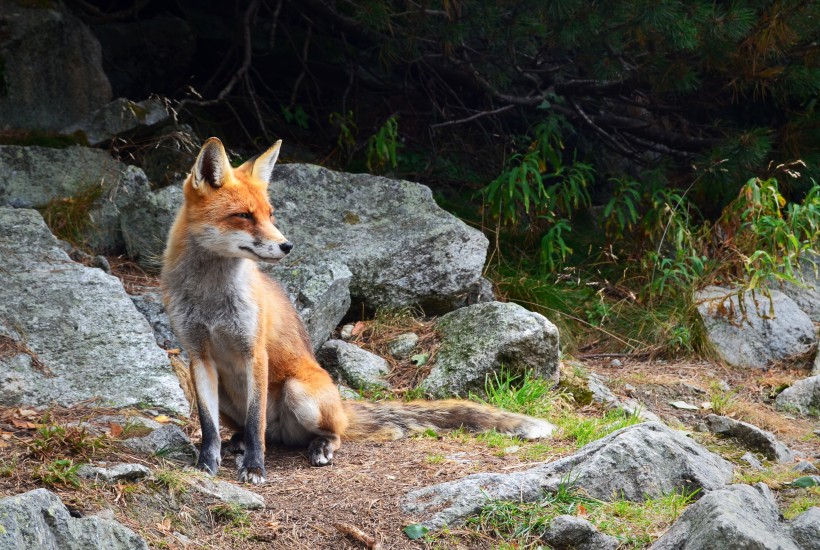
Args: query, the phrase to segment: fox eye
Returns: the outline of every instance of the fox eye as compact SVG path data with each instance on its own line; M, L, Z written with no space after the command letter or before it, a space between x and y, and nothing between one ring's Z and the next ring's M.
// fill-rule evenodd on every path
M235 217L239 217L240 218L249 220L253 220L253 215L249 212L241 212L243 213L238 213L234 214Z

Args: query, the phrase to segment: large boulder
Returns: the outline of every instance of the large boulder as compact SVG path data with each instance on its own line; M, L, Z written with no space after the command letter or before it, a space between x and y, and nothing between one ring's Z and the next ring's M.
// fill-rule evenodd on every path
M98 109L82 120L65 128L63 132L70 134L81 130L90 145L97 145L109 141L115 136L140 130L144 131L148 128L168 120L169 116L162 102L152 99L136 102L123 98L119 98Z
M818 375L797 381L780 393L775 400L775 405L777 409L783 411L815 416L820 416L820 375Z
M277 225L296 246L287 260L295 266L334 261L347 265L351 273L350 292L353 299L371 308L420 305L429 313L448 311L464 303L472 290L481 285L481 274L488 244L485 236L436 206L429 188L419 184L363 174L345 174L306 164L279 165L274 172L270 188L271 201L276 208ZM181 188L177 186L162 189L134 206L123 223L129 255L144 265L151 265L161 256L166 236L182 198Z
M709 431L728 437L737 439L746 447L764 454L768 459L781 463L793 462L797 455L776 438L773 434L749 423L740 421L724 416L709 414L705 420Z
M465 396L470 392L483 393L487 375L497 372L502 366L509 371L520 373L531 371L534 376L557 382L559 374L559 337L557 328L544 317L513 303L487 302L462 308L440 317L435 327L441 341L432 370L420 387L428 394L436 397Z
M736 290L714 286L710 286L697 293L698 310L704 322L709 339L716 351L725 362L733 366L763 368L773 363L808 357L817 347L817 338L812 321L790 297L775 289L770 289L771 300L761 292L744 292L742 306Z
M148 544L135 533L115 520L92 516L75 519L57 495L45 489L37 489L25 493L0 499L0 549L7 550L40 549L47 550L82 549L87 550L148 550Z
M687 508L675 524L652 546L652 550L732 550L740 548L762 550L797 550L802 547L796 544L781 521L778 508L768 487L761 483L754 487L746 485L734 485L708 494Z
M797 274L800 285L785 281L780 284L781 290L787 295L816 323L820 323L820 253L809 252L801 257Z
M422 516L422 523L430 529L459 523L495 499L519 502L535 501L543 497L544 491L555 492L566 483L592 497L607 501L618 499L640 501L678 491L691 493L699 489L701 493L721 489L731 480L733 472L731 464L680 433L658 423L645 423L624 428L587 445L574 455L521 472L502 474L474 474L463 479L439 484L416 490L406 495L403 503L404 511Z
M59 209L62 200L68 208L69 201L75 201L77 209L75 216L87 215L86 224L75 218L71 223L78 227L78 236L90 248L98 253L119 251L124 248L119 219L121 211L128 203L150 192L150 185L145 175L139 168L118 162L102 150L76 146L63 149L57 149L42 147L0 146L0 206L8 205L20 208L47 209L50 204Z
M36 211L0 207L0 268L4 281L0 288L0 336L8 344L0 357L0 405L49 405L53 403L68 406L93 398L100 398L104 404L115 406L132 406L146 403L181 414L188 414L189 407L166 353L157 346L149 325L127 296L119 280L99 270L71 262Z
M15 0L0 0L0 76L0 125L15 128L57 130L84 118L111 99L111 87L103 70L100 44L85 25L65 8L62 2L23 2Z
M820 550L820 507L812 507L790 522L788 528L792 538L801 549L806 550Z

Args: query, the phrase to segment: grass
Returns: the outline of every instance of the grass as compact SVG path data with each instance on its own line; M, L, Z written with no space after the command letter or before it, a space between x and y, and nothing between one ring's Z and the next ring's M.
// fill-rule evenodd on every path
M783 514L786 519L790 520L795 518L812 507L820 507L820 487L811 487L809 488L800 490L801 492L795 495L793 499L786 503Z
M238 504L234 504L224 503L211 506L209 510L214 519L220 522L228 523L234 527L246 527L250 526L250 514Z
M156 485L166 488L171 494L178 493L187 493L188 485L185 479L185 474L176 469L170 468L163 468L154 472L153 479Z
M51 462L42 464L34 473L35 477L47 485L56 485L71 486L79 489L81 484L77 472L80 465L75 463L70 459L58 459Z
M727 391L721 388L720 384L717 382L712 382L710 389L710 403L712 412L715 414L724 416L734 411L737 404L737 397L735 392L731 390Z
M41 213L46 223L53 234L60 239L68 242L78 248L85 248L88 232L92 227L90 213L94 204L103 195L103 187L99 183L84 186L74 197L58 198L52 199L41 209Z
M564 431L564 435L575 442L578 448L582 447L615 431L641 422L639 415L627 413L617 409L613 409L604 413L603 417L583 417L572 415L567 415L558 420L558 424Z
M87 459L92 457L100 451L109 447L110 443L105 436L94 436L84 427L56 425L50 422L46 414L41 420L33 438L28 444L29 449L32 454L42 459L47 459L52 456L68 454L73 456L77 456Z

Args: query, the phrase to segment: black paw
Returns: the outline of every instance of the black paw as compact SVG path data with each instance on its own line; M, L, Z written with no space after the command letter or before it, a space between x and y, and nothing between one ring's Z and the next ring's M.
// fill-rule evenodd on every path
M223 454L227 452L234 455L240 455L245 453L244 432L238 432L233 434L229 441L222 444L222 448Z
M212 476L216 475L219 468L220 462L218 458L211 456L206 456L205 453L201 453L196 465L196 468Z
M310 464L314 466L324 466L332 464L333 460L333 448L331 442L331 440L325 437L318 437L310 443L308 450L308 456Z

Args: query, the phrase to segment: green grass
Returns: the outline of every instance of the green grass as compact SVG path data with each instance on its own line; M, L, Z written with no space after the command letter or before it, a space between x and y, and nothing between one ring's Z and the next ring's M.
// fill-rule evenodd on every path
M155 484L166 489L171 493L187 493L188 485L185 480L185 474L175 469L167 468L169 469L161 469L156 471L153 476L153 480Z
M63 485L67 486L80 487L80 480L77 473L80 464L76 464L70 459L59 459L41 465L34 474L39 480L48 485Z
M565 416L558 420L558 424L564 431L565 436L575 441L578 448L582 447L593 441L604 437L609 434L622 428L640 423L642 419L636 414L629 414L623 411L615 409L607 412L601 417L582 417L571 415Z
M485 391L486 397L470 394L470 399L513 412L544 418L549 417L562 407L562 393L553 391L554 382L533 376L532 372L526 372L522 374L515 374L502 367L499 371L488 377L485 382Z
M796 495L791 502L787 503L783 512L784 517L788 520L793 519L809 509L813 507L820 507L820 487L812 487L800 490L800 494Z
M229 523L234 527L248 527L250 524L250 518L249 513L238 504L225 504L212 505L209 509L215 520L222 522Z

